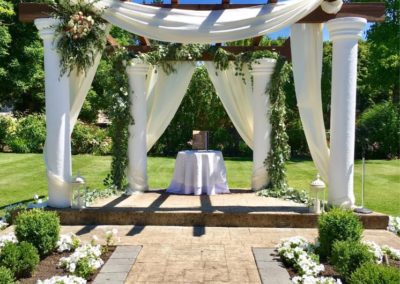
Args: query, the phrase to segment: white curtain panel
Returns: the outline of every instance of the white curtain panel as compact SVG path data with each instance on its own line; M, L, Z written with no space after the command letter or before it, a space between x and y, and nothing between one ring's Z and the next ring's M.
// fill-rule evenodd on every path
M73 78L71 86L70 101L70 127L71 135L77 120L80 112L86 97L90 89L98 67L103 53L96 53L94 60L94 64L88 69L86 73L81 72L79 74L75 71L71 72L70 76ZM107 36L111 29L111 25L107 24L105 29Z
M222 71L216 69L214 62L205 62L205 66L216 91L228 115L239 134L248 146L253 150L253 139L254 125L253 121L252 92L251 81L249 72L245 66L243 70L247 84L244 84L241 77L235 75L236 72L233 64L231 61L229 68Z
M178 109L186 92L191 79L196 67L193 62L177 62L174 64L176 71L167 75L161 67L151 68L147 76L147 150L148 152L151 148L161 136L172 120Z
M327 142L323 116L321 94L322 53L323 49L322 24L296 24L291 27L292 60L297 102L304 131L311 154L316 167L325 181L328 181L329 155L329 150Z
M94 4L99 8L106 8L102 17L110 23L135 34L162 41L182 43L208 43L234 41L252 37L260 36L277 31L285 27L293 24L307 15L317 8L321 4L323 0L293 0L281 1L275 4L260 5L246 8L242 8L221 10L199 11L179 9L172 9L149 6L128 2L109 0L102 0Z

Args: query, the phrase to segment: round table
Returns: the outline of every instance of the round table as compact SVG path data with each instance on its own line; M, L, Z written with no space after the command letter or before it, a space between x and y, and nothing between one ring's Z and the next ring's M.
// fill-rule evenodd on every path
M205 194L210 195L230 193L226 179L226 170L222 154L220 151L203 151L194 151L180 151L177 156L175 164L174 177L167 190L168 193L181 194L191 194L198 195Z

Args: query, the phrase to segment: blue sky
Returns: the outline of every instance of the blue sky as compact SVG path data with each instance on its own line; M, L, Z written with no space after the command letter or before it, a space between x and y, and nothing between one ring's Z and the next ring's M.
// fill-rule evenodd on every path
M179 3L184 4L190 4L194 3L199 4L217 4L221 3L221 0L179 0ZM290 34L290 28L288 27L279 31L268 35L270 38L275 39L279 37L288 37ZM231 0L230 3L235 4L244 4L248 3L255 4L262 4L266 3L266 0ZM325 27L323 33L324 41L329 40L329 36L327 31ZM363 32L363 37L365 40L366 34L366 32L369 28L371 24L369 22ZM139 3L143 3L143 0L133 0L133 2ZM172 0L164 0L165 5L166 4L170 4ZM147 4L152 2L152 0L145 0ZM279 0L282 1L286 1L284 0Z

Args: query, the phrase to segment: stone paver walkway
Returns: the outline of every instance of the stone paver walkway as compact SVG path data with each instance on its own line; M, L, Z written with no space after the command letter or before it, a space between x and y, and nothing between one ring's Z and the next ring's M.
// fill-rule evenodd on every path
M271 248L253 248L253 252L256 262L261 281L264 284L291 284L290 276L286 269L283 265L279 260L279 256L276 256L275 250Z
M107 284L111 283L116 284L124 284L126 280L127 276L131 269L142 247L140 246L118 246L106 263L101 269L99 274L96 277L93 283L96 284Z
M125 283L243 283L261 283L255 260L251 248L274 248L281 239L294 236L302 236L311 241L317 237L317 229L269 228L242 228L208 227L136 226L62 226L62 234L70 232L76 233L84 241L89 242L94 234L104 241L104 232L112 228L117 228L120 239L118 245L139 245L143 246L127 278ZM400 238L390 232L381 230L366 230L363 237L367 240L374 241L382 245L385 244L400 249ZM9 228L2 232L6 233L13 228Z

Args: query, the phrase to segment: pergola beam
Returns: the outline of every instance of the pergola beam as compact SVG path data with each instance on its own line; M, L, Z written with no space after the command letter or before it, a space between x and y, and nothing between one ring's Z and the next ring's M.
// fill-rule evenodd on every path
M288 60L292 59L291 58L290 40L289 39L281 46L218 46L221 48L233 54L237 54L245 52L260 51L273 51L278 53L283 56ZM140 53L147 53L155 50L155 48L150 46L125 46L126 49L131 52ZM206 52L199 61L213 61L212 55Z
M341 10L336 14L328 14L323 12L321 8L318 8L298 22L302 23L321 23L335 18L350 17L361 17L370 22L383 22L385 18L385 10L384 3L353 3L349 4L344 4ZM19 20L26 23L31 22L38 18L44 18L49 17L52 11L51 7L45 4L33 3L19 3ZM253 6L257 4L231 4L226 4L149 4L145 4L159 7L198 10L216 10L240 8Z

